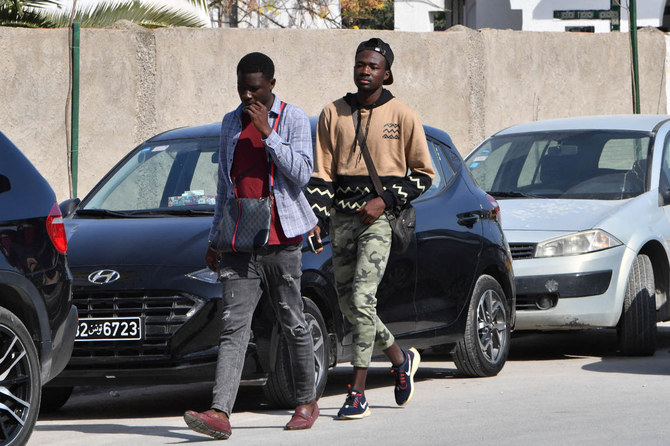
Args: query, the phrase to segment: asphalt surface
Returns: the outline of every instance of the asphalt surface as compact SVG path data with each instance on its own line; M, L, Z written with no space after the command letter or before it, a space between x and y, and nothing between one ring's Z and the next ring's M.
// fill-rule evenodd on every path
M233 433L227 443L250 445L410 445L569 445L598 444L617 445L666 445L670 443L670 425L668 418L670 359L670 324L659 324L658 349L652 358L621 357L616 350L616 336L613 330L554 333L518 333L514 335L510 358L498 377L479 379L462 378L447 357L426 352L416 377L414 398L406 408L396 407L393 395L393 378L386 363L374 362L370 370L366 395L373 413L367 419L352 421L336 421L336 413L344 401L350 370L349 366L340 366L331 371L325 394L320 400L321 415L312 429L307 431L284 431L283 426L290 418L291 412L269 408L260 388L242 388L232 418ZM207 410L211 397L211 383L194 385L139 387L75 388L75 394L59 412L40 416L28 445L153 445L210 444L214 440L189 430L181 417L186 409Z

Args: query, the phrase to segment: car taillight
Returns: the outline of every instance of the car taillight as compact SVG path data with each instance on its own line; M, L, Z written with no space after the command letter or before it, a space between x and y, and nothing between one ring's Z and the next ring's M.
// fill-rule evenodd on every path
M502 224L501 219L500 207L498 203L495 199L495 198L488 194L486 194L486 197L489 202L494 208L492 212L492 215L500 225Z
M57 203L55 203L50 212L49 216L47 217L46 224L47 231L55 248L61 253L65 254L67 250L67 238L63 218Z

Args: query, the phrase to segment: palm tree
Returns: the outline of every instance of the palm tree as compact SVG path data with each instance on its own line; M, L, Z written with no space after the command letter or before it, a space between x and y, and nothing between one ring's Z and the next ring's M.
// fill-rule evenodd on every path
M147 28L174 27L203 27L208 24L196 14L140 0L106 0L97 4L78 8L76 0L73 4L74 11L61 9L61 0L0 0L0 26L11 26L44 28L69 27L73 21L81 24L85 28L105 28L120 20L127 20ZM274 19L280 11L294 15L299 12L292 24L300 26L304 25L300 15L320 18L331 27L337 27L388 28L388 24L380 24L378 16L384 14L392 16L392 0L341 0L341 16L332 16L328 6L333 0L299 0L297 9L288 6L290 2L269 0L181 0L186 5L190 5L201 11L208 12L210 5L215 5L226 12L234 8L239 11L235 21L251 27L260 26L248 18L255 14L272 26L285 27ZM60 7L56 10L44 8L53 5Z
M58 5L58 1L50 0L30 0L26 1L20 0L0 0L0 26L29 27L49 27L48 21L43 17L41 9L47 6Z
M51 28L68 27L72 21L80 23L83 28L105 28L120 20L128 20L139 25L149 28L172 27L180 26L187 27L203 27L207 24L195 14L174 9L164 6L159 6L145 3L139 0L110 0L77 9L76 0L73 5L76 11L63 10L43 9L50 4L60 6L59 0L34 0L30 1L16 0L0 0L0 26L18 26ZM207 0L183 0L184 4L190 4L207 12Z

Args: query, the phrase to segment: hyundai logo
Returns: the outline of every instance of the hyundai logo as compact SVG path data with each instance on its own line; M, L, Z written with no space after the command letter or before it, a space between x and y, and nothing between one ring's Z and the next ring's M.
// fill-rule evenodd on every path
M88 281L92 283L101 285L104 284L108 284L117 281L120 277L119 271L111 270L99 270L92 273L88 276Z

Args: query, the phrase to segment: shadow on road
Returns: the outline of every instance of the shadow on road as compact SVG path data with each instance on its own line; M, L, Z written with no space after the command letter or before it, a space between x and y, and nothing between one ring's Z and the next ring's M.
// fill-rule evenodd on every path
M669 353L666 348L666 351L656 351L655 360L650 360L649 358L631 357L620 357L604 358L599 362L594 363L583 366L582 369L588 371L604 373L618 373L648 375L670 375L670 370L668 366ZM661 355L665 356L663 360L659 359Z
M532 361L571 360L577 358L592 357L597 361L581 367L589 372L670 375L670 369L667 365L670 354L670 324L659 324L656 355L651 358L623 357L617 350L616 330L592 330L561 332L518 332L513 335L509 361ZM186 409L202 411L209 408L213 383L196 384L110 387L76 387L73 395L65 406L55 413L40 414L39 420L80 420L142 418L181 416ZM422 364L415 378L417 382L439 379L457 379L461 377L447 354L428 351L422 354ZM284 414L290 417L291 411L275 410L267 401L260 387L241 387L233 412L250 412ZM341 395L343 401L351 375L351 366L343 364L330 371L324 397ZM393 387L394 381L389 364L384 361L374 361L368 373L367 389ZM83 424L79 427L69 424L63 429L95 433L96 429L113 430L114 426L107 425ZM185 428L183 434L180 429L172 429L173 436L189 441ZM38 425L37 430L58 430L58 425ZM156 433L153 427L135 427L140 435L144 431Z
M177 427L155 425L142 426L134 426L110 423L90 424L74 424L70 423L64 426L56 425L38 425L34 428L36 432L63 432L61 431L75 432L83 434L102 435L106 434L110 435L117 434L121 432L125 435L167 438L174 438L174 441L167 444L181 444L195 442L200 442L213 440L194 433L185 425Z
M606 358L615 357L624 358L617 349L617 335L615 329L594 329L590 330L543 332L517 332L513 333L509 360L513 361L569 359L575 357L592 356ZM657 352L670 349L670 324L658 324L657 335Z
M514 333L509 361L533 361L582 358L586 356L600 358L600 362L596 362L583 366L583 370L606 373L620 373L658 375L670 375L670 369L667 365L667 359L670 355L670 327L667 323L657 325L657 348L654 357L625 357L617 350L617 335L615 329L608 329L556 332L544 332L540 333L522 332Z
M612 329L600 329L598 330L562 331L550 332L517 332L513 334L509 358L510 361L535 361L565 359L570 359L576 357L589 356L604 357L617 355L617 344L616 331Z
M101 387L75 387L73 394L65 406L56 412L40 414L39 420L54 420L146 418L172 416L181 416L186 409L204 411L210 407L213 382L193 384L145 386ZM237 412L280 413L285 412L288 418L293 411L275 409L269 404L260 387L241 387L233 411ZM351 366L341 365L330 371L326 388L322 397L341 395L344 400L351 375ZM415 378L417 382L425 380L451 378L456 377L456 368L431 367L431 362L449 360L442 355L434 356L427 354ZM368 373L367 389L386 387L391 388L394 384L394 378L385 362L373 362ZM49 426L44 429L57 429L57 426ZM96 427L87 425L85 429L93 429ZM72 425L67 425L70 430Z

